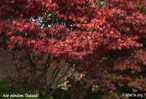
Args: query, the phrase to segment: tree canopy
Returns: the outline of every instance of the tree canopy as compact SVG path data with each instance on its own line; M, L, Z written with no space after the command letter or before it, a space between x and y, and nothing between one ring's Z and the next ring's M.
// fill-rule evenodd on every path
M146 68L146 16L145 11L146 1L139 2L136 0L0 0L0 47L8 51L14 55L13 52L17 51L21 51L27 54L20 57L14 57L14 63L22 62L29 60L28 64L27 64L25 70L29 64L31 67L31 71L37 71L37 65L42 65L42 71L50 66L58 66L59 62L63 59L67 62L71 64L71 66L77 68L77 71L81 73L85 73L85 75L82 79L82 82L102 86L107 86L111 90L115 90L122 86L128 86L128 88L134 89L138 91L146 91L146 87L144 83L146 83L146 79L144 75ZM45 63L44 63L42 59L41 55L49 55ZM26 76L26 80L27 79L31 74ZM18 67L22 67L22 63L21 65ZM29 74L31 72L28 69ZM30 57L25 57L28 55Z

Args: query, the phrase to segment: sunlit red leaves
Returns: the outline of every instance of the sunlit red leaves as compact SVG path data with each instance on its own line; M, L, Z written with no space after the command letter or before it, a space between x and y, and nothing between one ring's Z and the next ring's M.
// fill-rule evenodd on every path
M13 49L17 48L18 45L18 49L20 46L20 48L24 46L24 43L25 39L23 37L19 36L13 36L11 37L10 38L8 42L7 40L8 49L12 49L15 48Z
M4 31L6 35L10 37L11 36L17 36L18 35L28 37L29 35L29 38L34 37L39 35L41 30L40 31L41 28L34 22L30 21L23 19L25 20L15 20L11 21L7 22L9 21L0 22L0 28L3 28L1 30L3 33ZM41 38L41 35L40 36Z
M79 58L82 59L82 57L88 55L89 53L93 53L92 52L95 48L99 44L94 42L98 42L98 39L93 36L94 34L87 33L85 32L84 34L80 34L80 32L79 31L75 31L70 33L66 36L66 38L55 43L54 45L50 46L50 50L51 48L55 49L50 53L54 53L54 56L56 52L56 55L62 55L60 56L65 55L66 57L66 55L73 58L74 56Z

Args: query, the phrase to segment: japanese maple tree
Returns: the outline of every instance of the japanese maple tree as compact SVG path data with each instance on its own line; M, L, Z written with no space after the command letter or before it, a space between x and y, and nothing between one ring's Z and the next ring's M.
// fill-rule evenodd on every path
M12 55L14 63L16 67L17 71L17 80L22 81L31 82L33 87L39 89L40 93L44 96L47 94L46 90L48 90L53 83L55 78L58 74L57 73L61 70L60 63L64 60L70 65L67 70L61 78L57 80L59 82L62 77L67 74L70 68L73 68L80 73L84 73L86 75L81 78L81 82L88 84L101 86L101 89L104 85L107 90L116 90L116 88L124 88L124 86L128 86L132 92L133 88L138 91L146 91L145 84L146 80L144 75L146 63L146 16L144 12L137 9L137 5L143 6L145 2L141 5L134 0L111 0L101 1L105 3L99 7L98 4L100 0L0 0L0 47L5 50L6 50ZM46 79L46 75L48 70L52 66L56 68L48 85ZM16 78L13 83L17 82Z

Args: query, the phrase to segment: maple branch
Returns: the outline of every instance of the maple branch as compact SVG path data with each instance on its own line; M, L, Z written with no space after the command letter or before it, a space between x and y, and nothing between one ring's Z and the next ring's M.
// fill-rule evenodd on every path
M57 86L61 79L66 76L66 75L71 67L72 66L68 66L68 67L63 75L59 77L55 84L56 87L54 88L48 96L51 96L55 91L58 87Z
M75 68L74 70L70 76L68 76L68 78L72 77L76 71ZM65 80L59 83L58 84L58 85L63 83L68 80L66 78Z
M56 67L53 71L50 81L46 89L46 93L45 93L44 97L48 95L49 94L49 96L53 94L57 87L52 90L50 94L49 92L48 94L48 91L54 82L58 75L61 69L58 67L60 66ZM71 65L69 66L68 67L63 75L61 75L55 83L55 86L57 86L61 79L66 76L66 75L71 67Z
M53 71L50 81L49 86L51 86L55 80L55 79L59 73L61 69L60 70L59 66Z

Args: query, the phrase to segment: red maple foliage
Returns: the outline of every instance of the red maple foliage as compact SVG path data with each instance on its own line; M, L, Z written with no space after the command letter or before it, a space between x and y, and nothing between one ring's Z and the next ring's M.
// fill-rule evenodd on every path
M139 83L137 79L141 79L145 81L144 75L146 63L146 53L145 49L146 45L146 15L138 10L132 0L106 0L104 7L98 7L94 0L4 0L0 0L0 33L1 37L0 42L0 48L10 51L23 51L29 54L39 53L39 55L49 55L46 64L42 64L42 57L34 56L37 58L23 57L26 61L32 58L31 62L30 62L32 66L37 65L45 65L44 69L51 64L57 64L60 60L64 59L71 64L75 64L75 66L79 72L85 72L87 81L89 83L99 84L99 82L110 87L117 81L120 83L126 83L129 87L134 86L140 90L146 90L145 88L134 85ZM41 25L29 19L33 19L37 18L42 21ZM61 25L55 21L59 19L63 20ZM47 26L43 25L48 23L46 22L51 22ZM22 62L22 59L17 59ZM36 67L34 71L38 69Z

